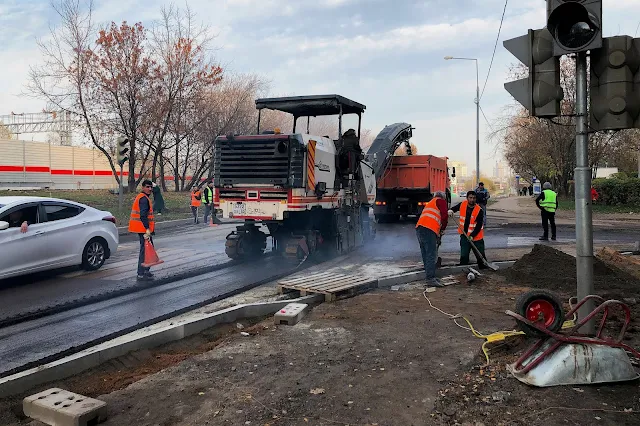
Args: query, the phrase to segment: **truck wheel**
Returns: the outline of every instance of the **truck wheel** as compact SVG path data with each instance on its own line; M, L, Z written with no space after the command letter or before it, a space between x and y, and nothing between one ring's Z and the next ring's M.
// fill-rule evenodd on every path
M562 303L556 295L548 291L542 290L533 290L521 295L516 302L516 313L552 332L556 332L560 330L564 322L565 317L562 305ZM518 320L518 327L527 335L533 337L546 337L547 335L532 327Z

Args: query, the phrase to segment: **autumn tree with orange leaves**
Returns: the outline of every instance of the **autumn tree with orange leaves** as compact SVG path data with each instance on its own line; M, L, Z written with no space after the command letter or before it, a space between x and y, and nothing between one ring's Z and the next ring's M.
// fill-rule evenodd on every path
M170 158L178 158L184 145L213 111L202 101L222 79L222 70L211 58L208 44L211 40L205 28L198 28L189 9L183 10L172 7L162 10L162 21L149 31L140 23L112 23L101 29L93 22L94 1L63 0L53 6L60 19L60 26L52 31L50 40L38 42L43 60L43 64L31 68L28 90L31 95L44 99L52 108L70 112L78 124L77 130L82 132L92 144L106 156L118 181L115 160L115 139L122 134L130 140L127 188L132 192L141 180L147 177L164 176L164 164L171 163ZM175 156L167 155L170 150Z

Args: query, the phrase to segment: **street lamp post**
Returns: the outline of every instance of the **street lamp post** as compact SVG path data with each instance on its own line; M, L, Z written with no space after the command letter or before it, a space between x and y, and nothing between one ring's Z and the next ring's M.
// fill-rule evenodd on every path
M476 69L476 79L477 83L476 92L476 97L475 101L476 105L476 186L480 181L480 158L479 125L480 121L479 119L480 111L479 100L480 102L479 80L478 59L474 58L467 58L447 56L443 59L448 60L460 60L475 61Z

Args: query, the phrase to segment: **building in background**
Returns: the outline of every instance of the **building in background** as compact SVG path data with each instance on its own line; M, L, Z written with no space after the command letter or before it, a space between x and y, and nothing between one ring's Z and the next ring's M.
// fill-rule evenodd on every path
M456 169L456 173L457 177L459 177L464 178L469 177L467 164L465 162L455 161L449 161L449 167L453 168L454 166Z
M497 161L495 167L494 166L493 176L495 179L501 182L507 180L510 174L510 169L506 163L502 161Z

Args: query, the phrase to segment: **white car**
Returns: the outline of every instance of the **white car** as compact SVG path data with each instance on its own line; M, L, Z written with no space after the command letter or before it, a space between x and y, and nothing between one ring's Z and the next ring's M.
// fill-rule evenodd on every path
M89 206L62 199L21 196L0 197L0 279L52 269L70 266L80 265L86 270L90 271L99 269L109 257L116 252L119 242L116 220L111 213L98 210ZM27 231L23 233L20 226L25 220L28 225Z

